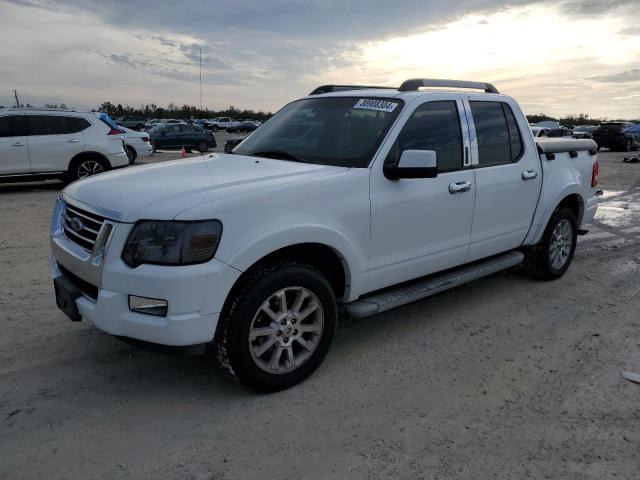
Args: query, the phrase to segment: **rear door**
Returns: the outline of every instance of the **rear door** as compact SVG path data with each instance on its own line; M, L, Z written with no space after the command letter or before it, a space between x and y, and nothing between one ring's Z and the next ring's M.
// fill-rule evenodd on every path
M524 121L524 115L515 116L514 110L518 112L516 105L512 106L505 101L473 99L464 101L470 128L474 169L476 173L475 208L468 261L472 261L512 249L521 245L528 233L540 194L542 182L540 159L531 135L525 137L522 132L528 132L528 126Z
M382 162L377 162L371 172L371 273L369 290L378 289L459 265L464 263L468 252L475 199L475 172L467 160L468 142L468 130L462 102L458 97L443 94L439 99L416 105L390 148L385 161L395 163L404 150L432 150L437 153L438 173L436 178L390 180L384 175Z
M29 152L32 173L49 172L61 172L67 170L71 159L84 150L84 140L82 134L78 132L71 133L74 129L66 117L59 115L25 115L27 128Z
M30 172L27 137L26 137L23 126L23 115L8 115L6 116L0 116L0 175L22 174Z
M181 146L190 147L194 146L196 143L196 128L191 125L180 125L179 128L180 132Z

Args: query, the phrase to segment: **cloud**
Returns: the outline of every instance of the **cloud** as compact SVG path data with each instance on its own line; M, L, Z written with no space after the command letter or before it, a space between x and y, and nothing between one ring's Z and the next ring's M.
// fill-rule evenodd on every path
M627 70L613 74L598 76L589 77L591 78L589 79L599 82L617 83L636 82L640 81L640 68L635 68L633 69Z
M17 86L27 94L62 99L68 104L94 106L107 99L121 103L199 103L199 62L201 53L205 105L218 108L233 104L244 107L274 109L326 82L395 84L410 76L433 75L495 81L500 88L517 96L525 104L548 103L548 111L581 108L586 104L579 87L588 93L587 103L593 111L612 106L596 94L597 86L616 85L626 80L603 80L637 68L629 53L640 51L633 34L632 1L556 0L405 0L401 6L385 0L233 0L168 2L157 0L0 0L0 29L13 45L0 51L0 64L5 72L0 75L0 104L9 102L2 96ZM553 90L564 79L569 83ZM562 95L549 96L550 89ZM602 97L615 95L602 91Z

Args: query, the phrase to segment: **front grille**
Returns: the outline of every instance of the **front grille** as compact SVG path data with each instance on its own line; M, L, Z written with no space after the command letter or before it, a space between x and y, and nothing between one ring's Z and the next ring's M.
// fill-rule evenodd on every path
M100 230L105 218L74 206L67 204L63 223L64 232L69 239L91 252L93 249Z

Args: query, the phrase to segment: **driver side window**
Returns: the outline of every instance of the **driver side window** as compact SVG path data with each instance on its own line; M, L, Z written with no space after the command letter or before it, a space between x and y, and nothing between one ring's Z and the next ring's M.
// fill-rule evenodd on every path
M435 101L422 104L415 110L402 129L387 158L387 163L397 163L403 151L408 150L432 150L437 153L438 167L438 172L442 173L462 169L463 165L463 149L462 134L457 106L455 101Z

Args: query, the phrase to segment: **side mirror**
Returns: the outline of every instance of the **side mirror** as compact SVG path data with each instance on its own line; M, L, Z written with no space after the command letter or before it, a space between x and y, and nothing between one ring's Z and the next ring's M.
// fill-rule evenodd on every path
M416 178L433 178L437 177L437 152L430 150L404 150L397 164L385 164L383 170L386 177L393 180Z

